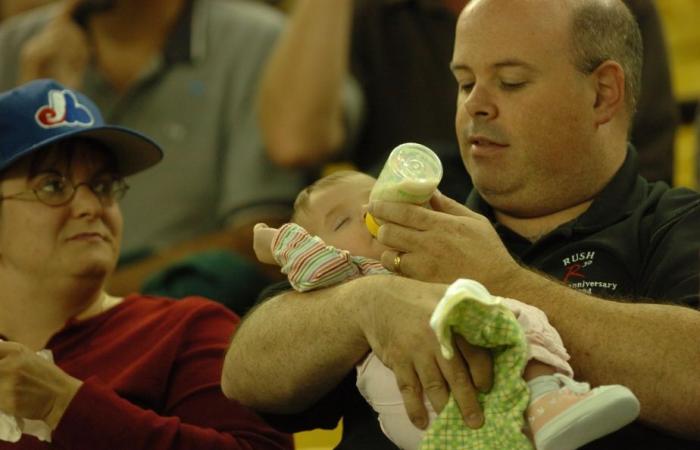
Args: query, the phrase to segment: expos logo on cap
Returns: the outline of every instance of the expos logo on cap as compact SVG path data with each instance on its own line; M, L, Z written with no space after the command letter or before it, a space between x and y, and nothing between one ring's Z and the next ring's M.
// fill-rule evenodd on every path
M88 108L84 105L80 104L75 94L69 90L50 90L48 93L48 104L41 107L35 112L35 119L38 125L44 128L52 128L65 126L76 127L91 127L94 123L94 117Z

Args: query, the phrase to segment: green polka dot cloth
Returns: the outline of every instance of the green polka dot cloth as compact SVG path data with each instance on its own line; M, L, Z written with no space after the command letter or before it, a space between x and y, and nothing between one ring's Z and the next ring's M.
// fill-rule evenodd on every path
M491 349L494 362L494 383L491 392L477 395L486 417L484 424L480 429L470 429L464 423L459 409L452 396L444 409L429 427L420 445L421 450L469 449L474 450L533 449L532 445L522 431L524 420L523 414L529 402L529 393L522 375L528 356L527 344L522 330L513 313L502 304L499 298L491 295L484 286L473 280L461 279L450 286L433 313L430 323L437 335L444 356L449 359L453 356L452 336L455 332L474 345Z

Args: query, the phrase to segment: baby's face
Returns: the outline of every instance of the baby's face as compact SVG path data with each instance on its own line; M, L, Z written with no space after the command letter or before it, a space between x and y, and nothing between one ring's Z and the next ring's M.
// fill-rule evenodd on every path
M299 224L319 237L327 244L343 250L347 250L353 255L366 257L379 260L383 251L389 248L379 243L369 232L364 221L364 212L362 207L368 203L370 193L375 181L372 177L360 173L341 180L335 184L312 192L309 198L308 213L304 214Z

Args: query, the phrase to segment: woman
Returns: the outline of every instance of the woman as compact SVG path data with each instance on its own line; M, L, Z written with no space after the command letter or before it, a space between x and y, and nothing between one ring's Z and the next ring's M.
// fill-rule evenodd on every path
M105 126L99 112L89 99L50 80L39 80L0 95L0 287L0 413L0 449L69 448L73 450L126 449L291 449L290 438L273 430L249 410L224 398L219 383L223 354L238 319L220 305L195 297L177 302L135 294L121 299L106 294L105 284L116 265L123 225L118 202L128 188L122 179L158 162L163 154L155 143L127 129Z

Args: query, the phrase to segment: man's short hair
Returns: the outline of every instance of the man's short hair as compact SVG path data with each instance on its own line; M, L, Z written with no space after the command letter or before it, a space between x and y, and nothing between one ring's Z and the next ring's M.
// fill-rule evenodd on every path
M630 117L634 115L641 88L641 77L643 57L643 47L640 29L635 18L622 0L585 0L573 2L571 34L573 53L573 62L577 69L584 73L591 73L602 63L607 60L613 60L620 64L624 71L625 79L625 101Z

